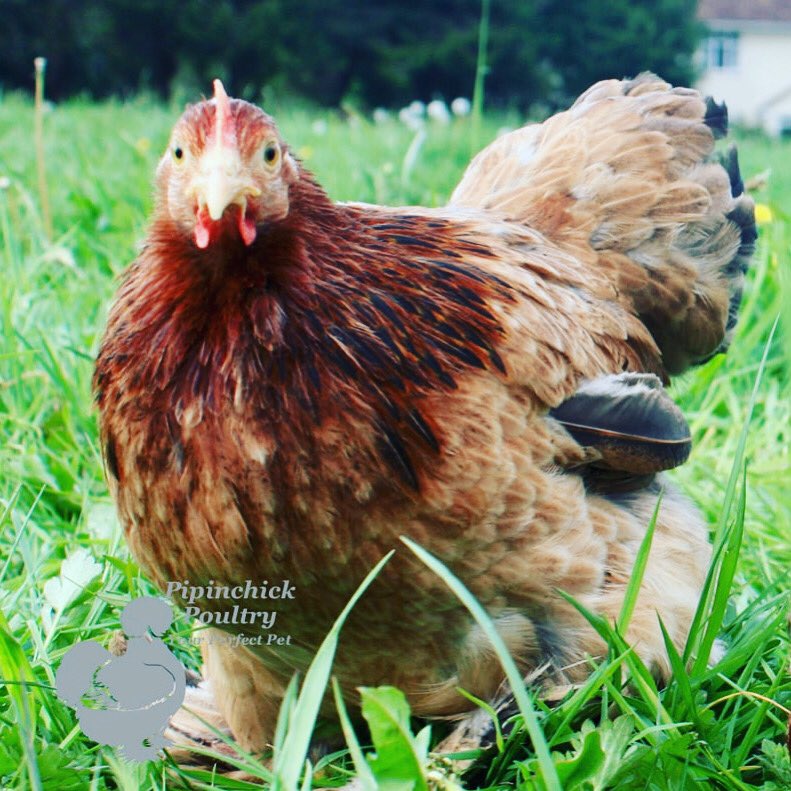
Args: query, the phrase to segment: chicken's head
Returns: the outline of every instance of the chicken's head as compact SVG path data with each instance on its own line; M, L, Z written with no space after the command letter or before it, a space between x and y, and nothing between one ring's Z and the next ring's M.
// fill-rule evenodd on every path
M158 167L157 176L158 193L164 209L182 230L192 235L198 248L205 249L221 238L234 235L249 246L255 241L259 226L285 218L289 209L289 188L299 175L296 163L285 147L272 119L257 107L245 101L229 98L220 80L214 80L214 98L188 107L173 130L168 148Z

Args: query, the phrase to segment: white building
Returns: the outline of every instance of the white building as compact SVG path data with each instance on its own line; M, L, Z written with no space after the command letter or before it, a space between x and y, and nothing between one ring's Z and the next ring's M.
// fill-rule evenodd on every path
M791 135L791 0L699 0L698 16L707 26L710 35L704 41L700 55L703 72L697 87L717 100L726 100L731 120L761 128L773 135Z

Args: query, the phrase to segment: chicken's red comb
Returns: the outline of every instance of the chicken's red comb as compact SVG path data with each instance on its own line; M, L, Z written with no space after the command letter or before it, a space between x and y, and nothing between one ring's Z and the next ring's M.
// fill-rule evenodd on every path
M236 142L236 133L235 126L231 120L231 107L229 98L220 79L213 80L214 94L214 99L216 106L215 131L217 144L234 145Z

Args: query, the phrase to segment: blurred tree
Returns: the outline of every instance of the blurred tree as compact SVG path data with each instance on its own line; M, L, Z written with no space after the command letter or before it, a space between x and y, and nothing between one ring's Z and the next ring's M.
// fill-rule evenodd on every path
M560 77L556 101L564 104L601 77L633 76L644 70L653 71L671 83L688 84L695 78L693 56L704 27L696 19L697 0L607 0L597 3L581 0L537 0L543 43L542 51Z
M257 100L264 85L282 94L294 93L330 106L347 99L370 106L472 94L481 0L376 0L69 0L0 0L0 28L5 31L0 70L0 86L31 88L33 57L48 57L47 92L53 99L84 91L98 97L147 89L190 96L209 87L212 76L222 76L236 94ZM514 104L524 108L540 101L551 106L560 105L596 79L653 69L672 81L687 82L693 77L691 59L699 33L695 17L696 0L603 0L492 0L486 91L487 103Z

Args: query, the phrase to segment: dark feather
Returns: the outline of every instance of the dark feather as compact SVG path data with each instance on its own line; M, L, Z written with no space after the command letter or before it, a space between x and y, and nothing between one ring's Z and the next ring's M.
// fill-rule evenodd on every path
M105 456L108 472L118 481L120 481L120 473L114 438L109 434L105 446Z
M752 253L754 249L754 244L758 237L758 233L752 203L737 203L736 207L727 215L728 219L735 223L739 226L741 233L741 245L739 249L739 256L744 256L749 257ZM748 261L744 261L742 271L746 271Z
M681 412L663 388L658 378L649 374L626 373L604 377L583 384L575 395L550 412L580 444L597 450L602 456L596 465L633 474L650 474L678 466L687 459L691 448L691 437L688 426Z
M403 322L391 303L386 298L374 293L370 298L374 306L395 326L399 328L403 328Z
M423 417L417 409L414 408L409 411L409 416L410 425L416 430L419 435L429 446L435 452L440 452L440 445L434 433Z
M459 361L469 366L481 369L486 369L486 364L463 344L454 344L438 340L436 343L437 348Z
M435 245L428 240L410 236L399 234L394 234L391 238L400 244L416 247L419 247L430 250L435 250Z
M703 121L711 129L715 139L719 139L725 136L728 130L728 113L726 103L717 104L710 96L705 99L706 105L706 111Z
M398 474L402 481L415 491L419 491L419 482L410 457L399 435L383 422L379 422L377 427L379 431L378 444L382 457L393 470Z
M738 158L738 153L735 145L730 145L726 154L721 157L721 163L725 169L729 177L732 197L739 197L744 191L744 184L741 176Z

